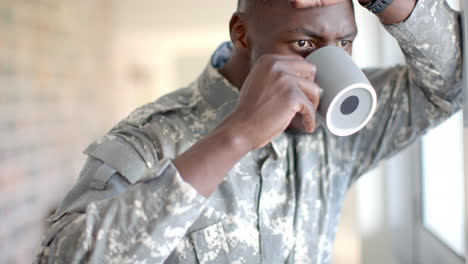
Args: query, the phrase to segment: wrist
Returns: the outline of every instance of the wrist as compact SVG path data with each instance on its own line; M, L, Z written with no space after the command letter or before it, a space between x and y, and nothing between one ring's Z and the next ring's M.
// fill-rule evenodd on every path
M234 117L230 116L223 121L215 130L212 134L213 137L216 137L222 139L219 141L224 143L226 148L242 157L254 149L253 145L251 142L248 131L244 125L238 122L235 122Z
M183 179L190 184L201 194L206 197L209 197L222 181L230 169L242 158L250 151L244 137L234 127L226 125L228 123L222 123L218 128L196 143L186 151L172 161Z

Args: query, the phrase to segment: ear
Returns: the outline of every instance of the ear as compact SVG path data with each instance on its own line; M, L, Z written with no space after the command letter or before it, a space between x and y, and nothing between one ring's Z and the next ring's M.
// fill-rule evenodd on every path
M231 40L236 47L236 48L241 49L246 49L250 46L249 45L247 30L247 22L245 14L239 12L235 12L232 16L229 24L230 30L230 36Z

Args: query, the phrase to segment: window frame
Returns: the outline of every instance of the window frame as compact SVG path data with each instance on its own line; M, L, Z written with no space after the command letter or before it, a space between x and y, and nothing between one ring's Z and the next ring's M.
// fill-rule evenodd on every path
M464 66L463 75L463 82L465 86L464 103L463 107L464 121L463 120L464 126L464 160L465 195L465 259L468 264L468 168L465 164L467 164L468 160L468 152L467 154L468 146L468 83L468 55L463 51L464 56L463 61ZM468 19L466 16L465 7L468 6L468 0L460 0L461 18L463 30L462 29L463 38L463 50L468 52Z
M404 173L388 181L396 183L392 186L389 186L387 196L396 190L395 186L401 190L400 203L389 203L387 209L396 208L402 206L401 201L405 201L402 212L406 213L407 217L402 217L400 222L390 224L392 233L392 248L397 258L401 263L434 264L446 263L457 264L465 263L466 258L459 255L429 230L424 226L423 203L423 188L422 153L422 142L420 138L412 147L400 155L399 160L406 160L410 162L405 165ZM464 153L468 153L468 102L466 99L468 96L468 69L464 66L464 72L463 81L465 88L464 115ZM460 0L462 16L463 38L464 50L468 50L468 19L465 18L464 6L468 6L468 0ZM464 170L465 186L464 190L465 200L465 238L468 242L468 169L465 166ZM395 169L387 168L387 175L395 174ZM464 65L468 65L468 56L464 55ZM464 154L464 165L468 160L468 155ZM406 247L398 245L403 242ZM468 250L468 243L466 243L466 247ZM467 249L465 255L468 255Z

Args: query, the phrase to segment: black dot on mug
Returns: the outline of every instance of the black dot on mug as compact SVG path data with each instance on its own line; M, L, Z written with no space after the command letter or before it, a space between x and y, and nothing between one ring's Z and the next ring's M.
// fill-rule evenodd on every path
M359 98L356 96L351 96L347 98L346 98L341 105L341 109L340 107L341 112L343 115L347 115L351 114L358 108L359 104Z

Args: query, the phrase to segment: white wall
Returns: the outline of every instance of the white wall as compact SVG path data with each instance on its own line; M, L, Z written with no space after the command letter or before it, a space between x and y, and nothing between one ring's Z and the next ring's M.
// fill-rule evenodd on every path
M114 64L118 85L126 87L131 86L141 91L135 100L140 104L153 100L161 95L187 84L196 78L203 69L208 61L211 54L220 43L229 39L228 30L228 23L232 13L236 6L236 1L165 1L141 0L137 2L128 0L114 1L114 24L116 31L114 41L113 51L115 60ZM143 72L146 77L144 81L136 81L130 77L134 71Z

